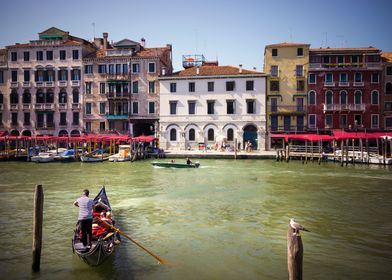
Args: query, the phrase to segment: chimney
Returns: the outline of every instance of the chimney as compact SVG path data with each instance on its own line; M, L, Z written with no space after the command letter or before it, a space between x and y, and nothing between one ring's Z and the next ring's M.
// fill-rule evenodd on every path
M144 48L145 46L145 38L141 38L141 47Z
M108 45L107 44L108 34L109 33L105 32L103 34L103 48L106 49L107 49Z
M256 71L258 69L255 67L253 67L253 70Z
M242 73L242 64L239 64L239 73Z
M198 65L196 68L196 75L199 75L200 71L200 69Z

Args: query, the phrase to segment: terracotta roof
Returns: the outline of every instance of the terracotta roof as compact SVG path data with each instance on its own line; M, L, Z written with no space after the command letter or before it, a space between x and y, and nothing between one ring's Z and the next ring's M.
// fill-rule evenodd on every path
M383 60L388 62L392 62L392 52L385 52L381 54L381 56Z
M266 45L266 49L268 47L285 47L302 46L310 46L310 44L304 43L295 43L285 42L281 42L283 43L278 43L274 44Z
M72 40L70 40L65 42L62 44L67 45L83 45L81 44L83 43Z
M166 47L160 47L158 48L145 48L139 52L136 53L134 57L157 57L162 56L165 51L168 51L168 48Z
M200 76L221 76L240 75L259 74L263 74L265 73L254 71L243 69L240 73L240 68L231 66L202 66L200 67L199 68L199 74L196 74L197 68L198 67L194 67L186 69L181 71L175 72L171 75L169 76L175 77L179 77Z
M379 49L372 47L368 47L366 48L311 48L310 51L313 52L328 52L326 53L335 52L376 52L380 51Z

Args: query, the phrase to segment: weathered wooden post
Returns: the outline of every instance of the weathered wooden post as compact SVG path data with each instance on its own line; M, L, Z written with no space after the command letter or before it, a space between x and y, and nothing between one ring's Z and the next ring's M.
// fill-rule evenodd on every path
M235 138L234 143L234 159L237 159L237 144L238 146L237 142L237 138Z
M44 198L43 189L42 185L36 185L35 191L34 204L33 227L33 238L32 251L33 255L32 264L32 270L37 273L40 269L41 250L42 246L42 236L43 214L43 204Z
M297 233L295 229L290 226L290 224L288 225L287 240L287 251L288 273L288 280L302 280L303 256L303 245L301 236Z

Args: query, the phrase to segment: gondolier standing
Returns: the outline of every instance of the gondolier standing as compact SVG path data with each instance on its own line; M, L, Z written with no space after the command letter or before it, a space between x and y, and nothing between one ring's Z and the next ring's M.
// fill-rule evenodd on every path
M93 213L93 204L94 204L93 200L89 198L89 191L90 190L87 189L83 190L83 195L74 202L75 206L79 207L79 215L78 220L80 227L82 235L82 242L85 247L87 247L87 249L91 248L92 226L93 216L92 211Z

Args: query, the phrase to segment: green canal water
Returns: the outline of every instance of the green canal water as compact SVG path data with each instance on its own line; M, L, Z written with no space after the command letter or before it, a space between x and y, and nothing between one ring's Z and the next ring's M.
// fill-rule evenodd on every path
M317 164L296 162L284 163L271 160L201 160L201 169L168 169L151 167L151 160L131 163L61 163L39 164L23 162L0 162L0 203L1 207L0 246L0 279L287 279L287 262L286 235L289 218L294 217L312 232L302 234L304 246L304 279L392 279L392 170L388 167L352 165L342 167L338 164L328 163ZM93 197L104 183L106 188L119 228L161 257L176 265L172 267L158 265L156 260L124 238L114 254L101 266L93 268L86 265L72 253L71 240L78 211L72 204L84 188L88 187ZM34 189L36 184L44 185L44 220L41 271L35 274L31 272L32 216Z

